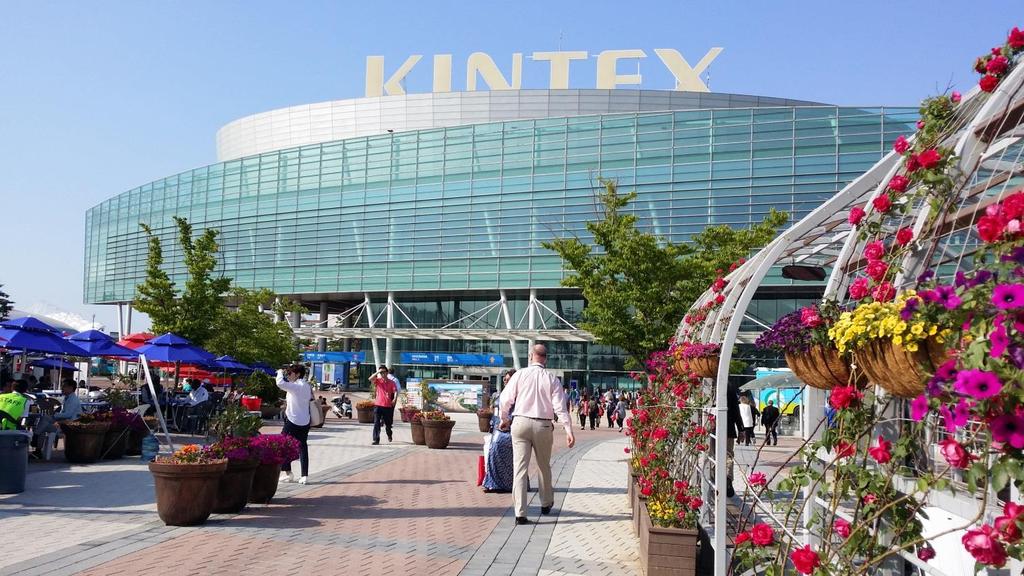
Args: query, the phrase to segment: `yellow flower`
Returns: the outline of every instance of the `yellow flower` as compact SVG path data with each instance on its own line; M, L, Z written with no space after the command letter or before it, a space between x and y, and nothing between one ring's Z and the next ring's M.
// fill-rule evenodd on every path
M924 333L924 327L923 323L919 322L911 326L911 330L912 334L919 336Z
M928 332L929 335L934 335L936 334L938 329L937 326L933 325L929 327Z
M900 345L903 343L903 339L901 336L897 335L892 337L892 342L893 344Z
M916 352L919 348L917 343L915 342L909 342L911 343L907 343L904 347L907 351L912 352Z

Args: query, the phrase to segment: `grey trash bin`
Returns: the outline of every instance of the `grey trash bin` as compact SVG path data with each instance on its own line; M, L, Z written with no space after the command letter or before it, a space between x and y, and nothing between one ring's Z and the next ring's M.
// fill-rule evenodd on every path
M0 430L0 494L22 493L25 489L25 485L31 434L25 431L5 430Z

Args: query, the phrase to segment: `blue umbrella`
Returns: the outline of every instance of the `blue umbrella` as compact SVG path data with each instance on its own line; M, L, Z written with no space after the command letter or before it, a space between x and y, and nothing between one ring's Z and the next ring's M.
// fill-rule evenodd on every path
M215 359L214 355L197 346L192 345L189 340L171 333L166 334L150 339L146 344L138 348L136 352L150 360L200 365L204 365Z
M88 357L90 353L62 338L57 331L48 325L32 317L26 317L0 323L0 339L6 340L2 345L9 350L15 350Z
M43 358L45 359L35 360L30 362L29 365L35 367L56 369L59 370L78 371L78 368L73 364L64 360L56 358Z
M119 345L108 335L98 330L88 330L69 336L67 339L77 346L88 352L93 356L106 356L122 358L138 358L138 352L129 348Z
M252 369L245 364L239 362L229 355L224 355L216 358L209 366L220 369L224 371L247 371Z
M277 372L267 364L263 362L256 362L251 365L252 372L261 371L273 377Z

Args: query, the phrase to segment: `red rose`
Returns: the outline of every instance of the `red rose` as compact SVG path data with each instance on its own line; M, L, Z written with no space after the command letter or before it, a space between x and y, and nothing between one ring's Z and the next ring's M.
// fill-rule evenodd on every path
M900 193L905 192L910 183L910 180L904 176L900 175L895 175L889 182L887 186L890 190Z
M856 226L859 224L866 214L866 213L862 208L858 207L853 207L850 212L848 217L848 221L851 225Z
M989 525L984 525L979 529L968 530L961 539L964 547L974 558L979 563L989 566L999 568L1005 564L1007 557L1006 550L998 540L998 533Z
M715 304L720 304L724 303L725 297L721 294L717 294L715 300Z
M965 469L969 467L974 457L966 451L966 449L955 440L948 438L939 442L941 454L949 465L958 469Z
M765 474L761 472L755 472L749 475L749 483L753 486L762 487L767 485L767 478Z
M703 504L703 500L698 497L692 497L689 502L690 508L696 510L700 508Z
M856 452L856 447L855 445L844 440L840 440L838 444L835 447L836 455L836 459L847 458L853 456Z
M987 74L980 79L979 84L980 89L984 91L989 93L993 92L999 83L999 79L995 76Z
M752 539L755 545L760 546L768 546L774 542L774 531L770 525L764 523L760 523L753 526L751 533Z
M1009 219L1018 219L1024 216L1024 192L1019 191L1006 198L1002 203L1002 212L1005 217Z
M738 546L742 544L751 540L751 534L748 532L743 532L736 535L734 539L735 546Z
M912 173L921 168L920 164L916 155L912 154L906 158L905 167L907 174Z
M895 152L901 155L905 153L910 147L910 145L906 138L902 134L894 141L893 148Z
M875 503L877 500L876 494L870 493L861 498L864 505L869 506Z
M1024 33L1018 27L1014 27L1009 34L1007 42L1011 48L1016 49L1024 48Z
M954 103L955 104L960 102L962 98L962 96L960 92L956 91L952 91L950 98L953 104Z
M894 286L889 282L881 282L872 292L872 297L879 302L887 302L892 301L895 297L896 292Z
M790 554L790 559L798 573L807 575L812 574L815 569L820 566L821 562L818 553L813 550L810 545L806 545L796 549Z
M917 157L918 161L923 169L930 169L936 166L942 159L941 154L933 148L921 152Z
M867 243L864 249L864 257L870 261L879 260L885 255L885 246L883 242L879 240Z
M869 455L880 464L885 464L891 461L892 455L890 451L892 446L891 442L885 440L883 436L878 436L878 445L868 448Z
M823 322L823 320L815 307L809 306L801 309L801 323L806 326L812 328L820 326Z
M662 427L658 427L653 433L653 437L657 440L662 440L666 439L669 435L669 431Z
M876 211L881 213L885 213L889 211L892 206L892 202L888 194L883 193L874 199L872 203Z
M851 531L851 524L846 520L842 518L837 518L834 522L833 528L833 532L842 538L845 539L849 538Z
M880 282L885 276L889 267L883 260L873 260L868 265L866 271L867 275L877 282Z
M853 386L836 386L830 392L829 402L832 407L838 410L849 408L855 401L862 399L863 394Z
M917 551L917 557L921 560L926 562L934 558L936 555L934 548L929 545L925 544L920 547Z
M996 518L994 522L994 526L1004 541L1010 544L1016 543L1021 538L1022 534L1018 522L1024 519L1024 506L1011 502L1007 502L1004 507L1004 514Z
M1003 234L1006 223L1004 219L999 213L995 215L986 215L981 217L978 221L976 225L979 237L986 243L992 243L998 241Z
M1008 67L1008 59L1004 56L1001 55L995 56L986 64L986 71L991 74L998 76L1004 73Z
M859 277L849 286L849 296L855 300L860 300L866 297L869 292L869 280L865 277Z
M896 238L897 242L900 246L904 246L911 242L913 238L913 231L908 227L904 227L897 231Z

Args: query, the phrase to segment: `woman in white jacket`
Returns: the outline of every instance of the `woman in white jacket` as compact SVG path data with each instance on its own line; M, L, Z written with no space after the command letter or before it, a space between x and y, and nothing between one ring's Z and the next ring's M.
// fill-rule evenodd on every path
M301 484L308 484L308 467L309 463L307 439L311 421L309 408L312 397L312 389L304 378L306 374L306 367L301 364L294 364L283 370L278 370L277 377L277 386L286 392L286 406L284 415L285 419L282 433L293 437L300 442L300 457L301 475L298 481ZM281 482L291 482L295 480L291 470L291 462L287 462L282 465Z

